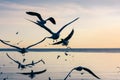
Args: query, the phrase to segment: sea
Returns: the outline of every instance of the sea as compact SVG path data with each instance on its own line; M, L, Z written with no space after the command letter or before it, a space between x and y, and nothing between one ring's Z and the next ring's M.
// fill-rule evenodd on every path
M6 49L2 48L4 49L0 49L0 80L65 80L65 78L71 70L77 67L81 66L89 69L95 74L102 80L120 80L120 49L118 48L80 48L64 49L59 48L55 49L56 48L48 49L50 48L38 49L40 48L34 49L30 49L24 56L15 49ZM66 80L99 80L88 72L84 70L79 71L75 70L73 70ZM25 69L18 69L18 64L16 63L7 56L6 53L13 59L20 62L22 64L27 64L32 63L32 61L36 62L42 59L45 63L44 65L42 62L40 62L30 67L26 67ZM43 70L46 69L46 72L40 74L36 74L32 79L27 75L19 74L22 73L30 73L32 69L34 73L35 72L38 72Z

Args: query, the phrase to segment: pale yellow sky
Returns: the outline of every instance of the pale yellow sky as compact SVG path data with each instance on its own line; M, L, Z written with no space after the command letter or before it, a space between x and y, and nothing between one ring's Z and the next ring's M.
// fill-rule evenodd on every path
M31 4L33 3L28 3L28 5L25 5L26 2L22 2L22 0L20 3L11 1L3 1L0 3L1 9L0 7L1 12L0 19L0 38L6 40L10 40L11 42L11 44L15 44L20 41L22 41L20 45L17 46L23 47L27 46L41 40L42 39L47 36L50 36L50 34L46 31L38 26L26 20L26 19L30 19L36 21L37 19L38 18L25 14L26 11L34 11L39 12L42 16L45 19L51 16L55 18L57 24L55 25L53 25L48 22L46 25L55 32L56 32L64 25L77 17L80 17L80 19L70 25L63 30L61 34L61 38L65 38L70 32L74 27L75 31L75 32L73 36L70 41L69 45L72 47L83 48L119 48L120 46L120 37L119 39L120 31L120 25L119 20L120 22L120 16L119 11L120 13L119 6L116 0L112 6L109 5L112 3L112 0L108 3L105 0L106 5L101 3L101 2L105 2L103 1L97 2L93 0L89 3L93 2L93 3L88 5L87 6L88 2L80 2L72 1L63 3L62 1L58 4L55 0L56 5L50 5L53 3L49 3L42 1L44 3L39 5L38 4L34 5ZM36 46L37 47L41 48L42 47L52 47L57 47L55 46L51 46L47 43L51 43L53 41L51 40L47 40L43 43ZM1 42L0 45L2 47L6 47ZM15 34L18 30L19 34L17 35ZM56 46L59 47L61 47L61 45ZM98 4L100 5L95 5Z

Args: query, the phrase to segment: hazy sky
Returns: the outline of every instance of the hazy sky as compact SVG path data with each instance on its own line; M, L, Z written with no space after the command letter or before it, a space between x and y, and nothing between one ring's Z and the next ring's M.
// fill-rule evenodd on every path
M57 31L64 25L77 17L80 17L80 19L70 25L63 30L61 34L61 38L65 38L70 32L74 27L75 31L75 32L73 36L70 41L70 45L71 47L88 48L97 48L95 47L104 48L110 47L112 48L116 48L120 47L120 36L119 38L120 32L120 5L120 0L21 0L0 0L0 38L11 41L11 44L15 44L20 41L22 41L20 45L18 46L23 47L24 47L34 43L42 39L47 36L51 35L46 31L38 26L26 20L26 19L30 19L35 21L38 19L37 18L26 14L25 12L28 11L35 11L40 13L45 19L51 16L55 18L57 24L53 25L48 22L46 25L54 31L56 32ZM47 40L43 43L38 45L37 47L44 47L47 45L47 47L55 47L57 46L52 46L48 45L48 44L52 42L52 40ZM1 47L6 47L1 42L0 44ZM18 36L15 32L19 32ZM56 47L61 47L60 45Z

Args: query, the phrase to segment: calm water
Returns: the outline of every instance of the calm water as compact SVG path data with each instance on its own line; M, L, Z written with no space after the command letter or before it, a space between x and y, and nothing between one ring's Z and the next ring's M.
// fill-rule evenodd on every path
M29 68L29 67L23 70L17 69L17 64L15 63L6 56L6 52L0 52L0 72L4 72L1 74L0 75L0 80L1 80L6 77L8 77L8 80L32 80L26 75L17 74L15 73L22 72L30 72L31 70L38 71L45 69L47 69L47 71L45 73L37 75L32 79L35 80L48 80L48 77L51 77L52 80L63 80L70 70L75 67L82 66L86 67L90 69L98 76L103 80L120 80L120 72L119 74L120 69L116 67L120 66L120 53L118 52L119 53L110 52L109 54L105 52L100 53L94 52L95 53L89 52L68 52L68 56L65 55L64 52L29 52L24 55L26 56L22 56L20 53L16 52L7 52L12 58L21 62L25 57L26 61L25 60L24 64L30 63L32 60L37 61L41 59L43 59L46 63L47 64L39 63L34 66L35 67ZM77 72L79 71L74 71L71 73L71 77L68 77L67 80L97 80L97 79L85 71ZM58 54L60 57L57 59ZM82 76L81 73L84 72L84 73Z

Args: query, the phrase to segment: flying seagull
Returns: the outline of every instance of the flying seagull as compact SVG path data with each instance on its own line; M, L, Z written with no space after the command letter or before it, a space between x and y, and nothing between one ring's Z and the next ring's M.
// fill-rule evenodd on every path
M9 58L14 61L14 62L18 64L18 69L25 69L26 67L26 65L24 65L18 61L13 59L14 58L11 58L6 52L6 54L8 57Z
M50 38L54 40L57 40L59 37L62 30L69 25L75 21L79 19L79 17L75 19L65 25L55 33L56 32L51 31L49 28L44 25L42 25L37 22L35 22L31 20L27 19L27 20L36 24L39 26L40 26L49 32L52 36L48 37L45 38Z
M60 55L58 55L57 58L58 60L60 57Z
M48 79L51 80L50 76Z
M76 67L71 70L65 78L64 80L66 80L69 75L70 75L73 70L80 71L85 70L86 71L95 77L95 78L100 79L98 76L93 73L90 69L80 66L78 67Z
M24 54L28 52L28 49L44 41L46 38L44 38L44 39L36 43L29 46L25 48L20 48L20 47L9 44L4 41L0 39L0 40L2 43L14 48L18 49L18 53L19 52L24 55Z
M44 70L36 72L35 73L32 69L31 72L22 73L18 73L16 74L28 75L29 75L29 76L32 80L36 75L41 74L47 71L45 68Z
M51 23L56 24L56 22L53 17L50 17L45 20L42 18L40 14L36 12L33 12L29 11L31 12L26 12L26 14L33 16L37 16L39 18L39 22L37 19L37 23L41 24L42 25L43 25L49 20Z
M14 61L14 62L18 64L18 69L26 69L24 68L33 66L38 63L42 61L42 59L36 62L32 61L31 63L27 64L23 64L16 60L15 60L12 58L6 53L6 54L8 57L9 58Z
M18 33L20 32L16 32L16 36Z
M61 39L61 41L54 43L51 45L55 45L62 44L63 46L67 46L69 42L69 39L73 36L74 30L74 28L69 35L64 39Z

